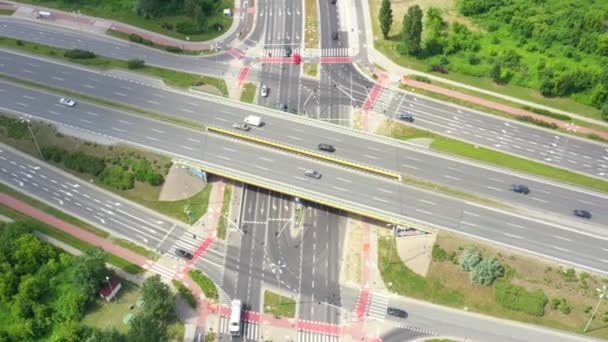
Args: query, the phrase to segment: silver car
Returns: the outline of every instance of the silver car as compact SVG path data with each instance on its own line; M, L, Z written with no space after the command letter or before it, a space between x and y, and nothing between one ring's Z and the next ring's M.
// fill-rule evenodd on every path
M311 169L308 169L304 171L304 173L305 175L312 178L319 179L321 178L321 173L320 173L316 171Z
M250 126L245 123L235 123L231 126L235 129L241 130L244 131L248 131L250 130Z
M70 99L66 98L60 98L59 103L66 106L70 107L74 107L76 103L76 102Z
M269 92L269 89L267 85L266 84L262 84L261 91L260 95L263 97L267 97Z

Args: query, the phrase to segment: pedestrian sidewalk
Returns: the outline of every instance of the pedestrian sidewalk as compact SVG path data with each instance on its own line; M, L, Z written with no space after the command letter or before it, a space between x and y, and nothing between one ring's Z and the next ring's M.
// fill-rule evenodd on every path
M38 21L45 24L69 27L83 31L102 33L109 29L121 32L127 34L137 34L159 45L178 47L184 50L198 51L213 48L224 42L236 37L236 33L242 21L240 16L241 8L241 3L237 0L233 9L233 19L231 27L222 35L212 40L203 42L193 42L185 41L147 30L124 23L109 19L99 18L81 14L71 13L52 8L48 8L31 4L23 4L5 0L3 8L7 9L11 8L16 10L14 16L26 19L37 20L38 12L43 11L50 12L52 15L50 19L42 19Z

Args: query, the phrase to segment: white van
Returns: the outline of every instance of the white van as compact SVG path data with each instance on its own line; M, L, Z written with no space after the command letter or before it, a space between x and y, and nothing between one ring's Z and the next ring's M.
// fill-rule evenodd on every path
M241 336L242 327L241 320L242 308L242 304L240 300L236 299L231 302L232 305L230 319L229 331L232 336Z
M245 117L244 121L245 123L253 126L260 127L263 123L261 117L252 115L248 115L250 116Z

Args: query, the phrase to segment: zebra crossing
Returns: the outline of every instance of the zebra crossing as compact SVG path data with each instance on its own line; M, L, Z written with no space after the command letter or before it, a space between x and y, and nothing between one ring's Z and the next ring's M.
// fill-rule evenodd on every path
M375 318L382 320L385 319L387 311L388 305L388 301L389 301L388 297L372 293L370 293L371 298L368 306L366 315L370 317Z
M396 92L384 87L383 86L375 101L372 107L372 110L378 113L384 114L388 112L392 108L394 108L392 103L394 99L397 92Z
M242 336L245 340L249 340L258 341L259 324L247 321L243 321L242 326ZM220 319L220 325L219 330L220 334L230 334L229 329L229 317L225 317L221 316Z
M19 6L16 10L16 12L18 12L26 14L32 13L34 10L33 8L29 7Z
M339 342L340 340L340 336L330 335L321 333L302 331L298 331L298 342Z
M286 57L285 54L285 48L287 47L280 47L276 48L264 48L263 50L262 57ZM291 48L292 50L292 56L295 54L301 54L301 52L299 48Z
M98 27L103 29L107 29L111 27L113 24L110 22L103 21L97 20L96 19L93 25L93 26Z
M320 49L320 57L348 57L350 54L349 48L328 48L324 49Z
M201 242L200 236L195 239L193 233L184 233L176 240L173 243L168 249L169 254L173 255L176 248L177 248L193 253L198 247Z

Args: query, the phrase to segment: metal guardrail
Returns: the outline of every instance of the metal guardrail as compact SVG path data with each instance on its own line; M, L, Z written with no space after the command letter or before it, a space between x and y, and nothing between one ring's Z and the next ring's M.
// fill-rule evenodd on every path
M248 184L312 201L318 203L377 220L399 225L409 226L430 233L434 233L435 229L430 224L384 210L345 200L297 187L284 183L253 175L204 161L198 161L182 159L176 159L175 163L203 169L208 172L216 174Z
M394 178L401 181L401 175L393 172L345 160L299 148L283 144L278 142L256 137L250 135L239 133L224 129L210 126L206 126L208 131L239 138L245 140L251 141L266 145L301 154L319 159L333 162L337 164L342 165L392 178Z

